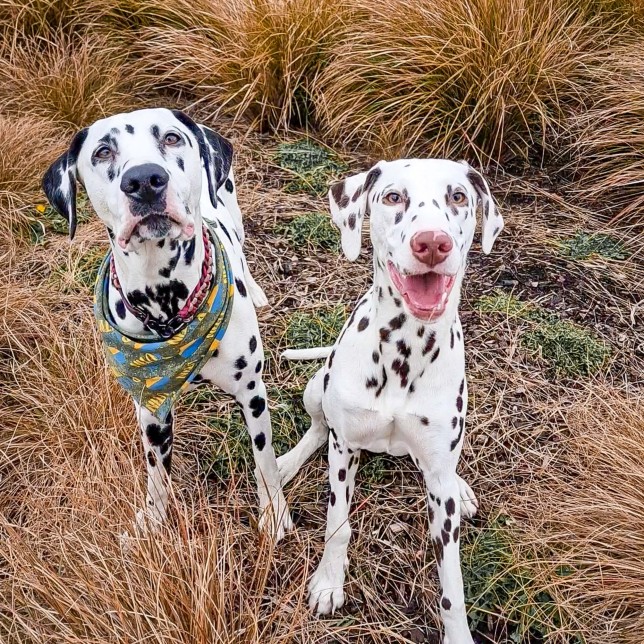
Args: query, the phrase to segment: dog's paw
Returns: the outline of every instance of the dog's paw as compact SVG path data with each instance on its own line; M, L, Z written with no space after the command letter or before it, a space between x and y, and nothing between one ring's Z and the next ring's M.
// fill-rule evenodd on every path
M292 450L277 458L277 464L281 485L284 486L292 480L299 470L297 460L292 451Z
M309 593L309 606L312 612L318 615L325 615L332 614L343 606L345 599L343 588L343 574L337 575L332 574L329 566L321 564L312 577L308 587Z
M274 539L276 543L283 539L286 533L293 529L293 524L288 506L282 494L280 493L277 500L263 508L261 511L258 523L259 530L269 535Z
M464 518L471 518L475 516L479 507L478 502L474 493L468 484L459 476L457 476L460 500L460 506L461 516Z
M250 296L253 303L256 308L260 308L264 307L268 305L268 299L265 293L261 287L257 284L252 276L249 275L247 281L247 285Z

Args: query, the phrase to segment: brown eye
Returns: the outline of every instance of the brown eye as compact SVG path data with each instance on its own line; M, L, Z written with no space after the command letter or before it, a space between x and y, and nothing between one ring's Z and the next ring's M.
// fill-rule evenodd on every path
M182 139L181 138L178 134L173 132L170 132L165 135L164 139L164 143L171 146L176 145L180 143Z
M453 203L457 206L465 205L467 201L467 197L463 191L456 190L452 195L451 199Z
M402 203L403 200L401 195L397 192L391 191L384 196L383 201L385 204L392 205L396 205Z
M102 145L94 151L93 157L101 160L105 160L110 157L112 153L110 148L106 145Z

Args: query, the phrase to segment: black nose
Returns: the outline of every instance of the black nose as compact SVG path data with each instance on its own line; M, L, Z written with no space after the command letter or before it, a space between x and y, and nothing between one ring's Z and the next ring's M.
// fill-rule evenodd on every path
M145 203L153 203L158 200L165 190L169 180L169 175L160 165L150 163L136 166L129 169L123 174L120 185L121 190L130 197L138 201Z

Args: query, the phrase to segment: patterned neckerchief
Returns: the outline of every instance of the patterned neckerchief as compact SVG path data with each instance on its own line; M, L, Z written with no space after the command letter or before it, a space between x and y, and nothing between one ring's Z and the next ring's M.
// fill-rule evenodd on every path
M226 331L232 309L234 286L232 272L226 252L217 236L208 229L214 255L213 260L214 276L209 293L191 321L170 338L162 339L152 333L125 336L116 326L109 311L108 296L110 281L111 250L107 254L100 268L95 288L94 311L109 366L121 386L140 404L161 420L166 418L180 394L201 370L217 348Z

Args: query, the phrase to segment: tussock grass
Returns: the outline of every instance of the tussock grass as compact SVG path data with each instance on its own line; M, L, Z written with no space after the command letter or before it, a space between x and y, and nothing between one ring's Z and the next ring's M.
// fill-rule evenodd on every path
M313 250L322 249L338 252L340 248L339 232L333 225L327 213L314 212L298 216L276 227L276 232L286 237L294 248L301 249L302 247L309 248Z
M625 217L638 220L644 200L644 64L641 55L641 41L631 46L619 48L608 52L600 65L592 69L595 99L591 107L570 121L573 156L577 163L578 183L579 194L584 198L590 200L599 211L617 217Z
M553 147L553 137L560 131L566 105L581 100L584 65L596 39L604 36L568 4L559 0L522 0L510 3L503 0L479 0L473 3L422 0L413 4L399 0L382 7L369 2L358 4L367 17L339 46L335 58L322 73L318 86L325 115L326 131L335 138L370 145L389 157L421 152L442 156L466 154L484 159L504 160L515 155L534 156L534 151Z
M210 7L206 16L198 11L195 15L191 4L182 0L171 0L179 16L194 15L197 19L187 31L183 25L150 27L142 32L142 50L144 68L157 85L190 92L210 117L222 112L246 117L261 128L282 129L305 124L314 119L315 107L312 98L312 84L342 36L349 11L346 4L338 0L256 0L230 5L220 4L214 12Z
M337 338L346 320L346 308L341 304L329 309L319 309L311 313L297 311L291 316L286 333L287 345L293 348L303 348L333 344Z

